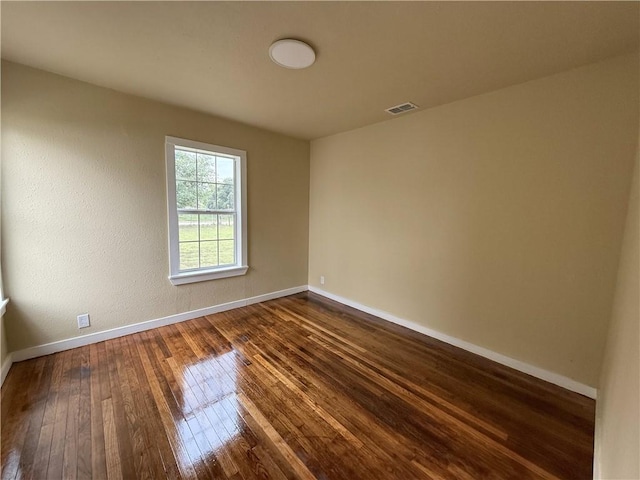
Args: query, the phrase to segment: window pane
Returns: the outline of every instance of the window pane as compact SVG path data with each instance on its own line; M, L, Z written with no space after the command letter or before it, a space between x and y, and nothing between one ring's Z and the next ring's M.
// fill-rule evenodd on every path
M229 268L244 262L244 243L241 239L246 235L238 221L245 212L245 207L242 203L244 171L246 152L225 147L220 150L215 146L166 136L168 190L176 193L169 198L169 225L171 282L175 285L213 278L222 278L239 273L236 269Z
M190 269L199 268L199 242L187 242L185 243L180 243L180 270L185 270Z
M234 239L234 215L218 215L218 225L219 239Z
M196 183L194 182L176 181L176 198L177 208L180 209L186 208L193 209L197 208L197 202Z
M226 184L218 184L217 189L217 208L223 210L234 210L234 186Z
M197 156L197 180L201 182L209 182L214 183L216 182L215 169L215 156L198 153Z
M233 159L224 157L217 157L217 183L234 184L234 177L235 163Z
M200 266L205 267L218 266L218 241L205 241L200 243Z
M198 241L198 216L190 214L178 214L179 238L179 242L190 241Z
M187 180L196 181L196 153L177 149L175 151L175 162L176 180Z
M207 209L212 210L216 209L216 184L204 183L198 183L198 209Z
M210 215L204 214L199 215L200 240L218 240L217 227L217 216L212 214Z
M219 251L220 265L226 265L235 263L235 240L224 240L219 242Z

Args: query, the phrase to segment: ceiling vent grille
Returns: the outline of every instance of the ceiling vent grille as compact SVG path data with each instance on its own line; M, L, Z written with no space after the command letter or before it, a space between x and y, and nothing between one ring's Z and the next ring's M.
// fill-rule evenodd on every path
M410 102L405 102L407 103L400 104L389 108L385 110L387 112L392 115L396 115L404 113L418 108L418 106Z

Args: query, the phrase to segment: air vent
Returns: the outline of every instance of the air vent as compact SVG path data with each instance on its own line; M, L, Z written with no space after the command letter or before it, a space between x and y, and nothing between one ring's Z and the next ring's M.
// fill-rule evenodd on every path
M418 106L410 102L405 102L407 103L400 104L389 108L385 110L387 112L393 115L396 115L410 111L418 108Z

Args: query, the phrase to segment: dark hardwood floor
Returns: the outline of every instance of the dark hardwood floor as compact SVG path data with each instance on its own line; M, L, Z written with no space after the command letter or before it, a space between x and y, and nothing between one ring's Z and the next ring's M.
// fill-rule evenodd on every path
M304 293L14 364L2 388L2 479L102 478L333 479L512 479L545 478L588 479L592 477L594 401L543 382L477 356L309 293Z

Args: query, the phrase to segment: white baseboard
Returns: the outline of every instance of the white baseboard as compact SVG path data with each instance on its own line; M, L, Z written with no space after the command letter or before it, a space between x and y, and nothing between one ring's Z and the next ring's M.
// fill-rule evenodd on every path
M2 364L0 371L0 386L3 384L10 369L12 365L13 361L13 353L8 353L7 357L3 363Z
M9 299L7 298L1 301L0 302L0 319L6 312L6 307L9 302Z
M307 285L304 285L240 300L177 314L165 317L116 328L28 348L13 352L10 356L12 362L17 362L95 343L172 324L253 304L302 292L308 289ZM3 382L5 373L5 365L2 366ZM8 373L11 362L6 369Z
M305 285L191 311L81 336L37 346L10 353L0 369L0 386L4 381L12 363L87 345L184 321L298 293L308 290L349 306L463 349L535 377L589 397L595 399L597 390L567 377L531 365L437 331L410 321L395 316L387 312L370 307L312 286Z
M397 317L390 313L367 306L351 300L325 291L313 286L309 286L308 290L338 302L418 332L494 361L501 364L580 394L596 400L597 390L590 386L578 382L569 378L506 356L457 338L448 335L413 322Z

